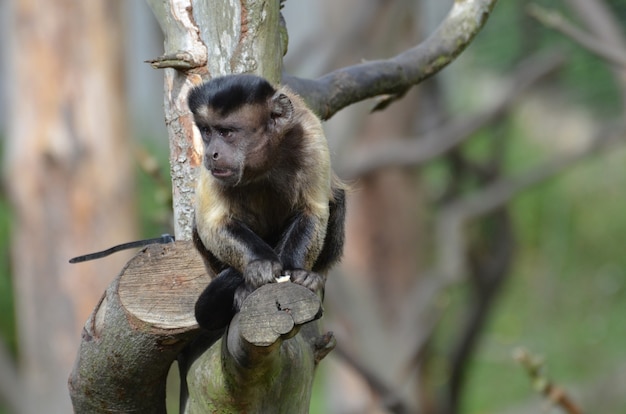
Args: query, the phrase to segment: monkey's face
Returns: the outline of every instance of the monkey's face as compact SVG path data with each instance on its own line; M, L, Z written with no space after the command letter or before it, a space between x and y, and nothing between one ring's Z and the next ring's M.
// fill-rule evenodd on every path
M276 163L282 142L293 121L294 107L288 96L272 87L265 79L252 75L229 75L211 80L191 90L188 99L188 105L193 114L196 125L200 130L204 146L203 164L220 184L227 186L237 186L255 182L266 177Z
M252 182L264 175L270 168L271 155L275 142L270 132L266 121L269 116L261 105L245 105L223 117L209 106L203 106L197 109L194 117L201 134L204 147L203 165L220 184L231 187Z

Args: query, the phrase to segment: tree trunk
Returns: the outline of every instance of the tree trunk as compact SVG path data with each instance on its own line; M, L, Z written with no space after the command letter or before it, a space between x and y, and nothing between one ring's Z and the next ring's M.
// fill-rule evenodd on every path
M69 386L75 413L135 412L144 413L166 413L165 396L167 375L172 363L180 352L197 333L197 327L193 312L194 301L210 280L198 255L190 242L178 242L165 245L152 245L143 250L132 259L108 288L85 325L76 363L70 377Z
M174 206L174 220L175 236L177 240L190 240L194 209L196 172L201 162L202 145L198 132L194 130L191 114L186 105L186 98L190 89L195 85L211 78L232 73L256 73L275 83L280 81L283 54L286 47L286 40L281 29L279 3L275 1L262 1L248 0L231 3L215 0L148 0L165 36L164 55L152 61L153 67L165 69L165 93L164 108L170 143L170 160Z
M9 72L10 106L5 178L15 215L13 229L12 254L20 349L20 365L29 393L21 398L28 403L25 412L66 413L72 411L65 384L78 345L78 332L111 278L128 258L128 254L80 266L68 265L69 257L135 238L134 192L124 103L122 4L117 2L65 0L55 2L14 0L12 7L12 43Z
M340 339L340 343L382 378L391 384L403 369L411 351L406 323L406 302L418 275L425 244L424 236L423 197L415 169L389 168L360 177L348 201L349 209L346 224L346 248L341 267L342 272L349 277L351 288L356 286L369 300L353 302L351 309L342 309L340 319L349 320L352 334L350 341ZM394 48L402 48L419 39L414 2L368 4L379 9L370 31L359 38L363 44L352 45L351 50L367 49L375 56L387 53ZM360 126L352 131L359 139L354 152L382 143L387 144L400 140L407 140L416 135L415 126L419 111L417 93L411 91L387 111L373 113L353 123ZM329 379L329 387L332 405L329 410L339 412L360 411L378 413L380 404L363 383L351 376L353 372L336 365ZM342 298L329 288L328 299L331 306L341 302ZM352 398L341 383L354 384L351 391L363 398ZM353 60L360 59L346 50L346 55ZM405 395L410 386L405 386L403 390ZM389 27L397 28L390 33ZM351 155L344 157L350 161Z

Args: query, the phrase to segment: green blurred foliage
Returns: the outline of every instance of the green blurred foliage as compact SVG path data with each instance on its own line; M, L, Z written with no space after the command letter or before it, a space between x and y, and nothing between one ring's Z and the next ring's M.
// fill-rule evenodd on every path
M579 46L571 40L559 33L547 28L526 13L526 7L530 4L537 4L552 10L558 10L578 27L584 28L568 11L563 2L558 0L522 0L518 1L499 1L487 24L470 47L480 65L504 74L526 57L539 51L561 50L566 52L569 58L568 64L556 80L557 85L561 86L562 91L574 102L584 105L596 115L607 117L617 115L619 108L619 95L609 67L597 57ZM611 10L626 23L626 0L613 0L606 2L612 6Z
M13 287L11 277L11 266L10 255L11 251L10 236L12 217L7 196L4 190L4 186L0 183L0 341L15 354L17 351L17 343L15 329L15 323L13 293ZM3 150L4 138L0 136L0 160L3 160ZM3 168L0 162L0 170Z
M610 377L626 370L626 254L626 147L604 152L574 166L559 176L521 194L511 204L512 219L515 226L517 249L511 274L497 302L470 368L461 412L471 414L500 413L516 407L539 407L546 402L532 387L529 377L513 358L513 350L520 346L544 357L548 377L567 390L586 412L626 412L626 399L618 397L620 384L610 384ZM620 117L622 112L619 89L608 64L560 34L544 27L523 11L530 1L500 1L484 29L469 49L470 65L474 71L489 71L505 78L520 61L538 51L563 50L569 58L568 64L550 83L550 93L558 94L567 105L583 109L599 123ZM526 171L544 160L561 154L547 143L532 142L525 134L525 126L510 118L494 128L478 132L463 149L463 153L480 163L490 157L494 139L506 139L505 171L510 175ZM443 299L446 313L433 344L433 368L435 384L443 386L448 378L448 353L462 323L469 293L467 285L452 288ZM445 162L436 162L427 167L424 175L434 196L442 193L453 178ZM564 7L565 2L554 0L536 0L543 7L559 10L573 22L584 28ZM607 1L620 21L626 23L626 0Z
M157 237L162 234L168 233L174 235L172 224L172 205L171 180L169 172L169 162L167 145L150 138L145 138L138 144L142 152L151 158L151 162L155 162L158 168L157 177L140 167L140 163L138 159L136 173L137 187L141 189L138 195L138 218L142 237L149 238Z
M531 400L540 400L524 371L513 360L512 351L520 345L544 356L550 377L573 394L575 399L581 400L579 392L603 377L626 365L623 355L626 339L626 257L623 252L626 244L626 221L623 214L626 200L626 148L587 160L558 177L520 195L511 205L518 247L512 273L504 292L492 314L492 320L473 363L466 398L466 413L496 413ZM509 164L527 163L542 151L522 136L513 134ZM624 412L626 399L621 406L594 406L592 412Z

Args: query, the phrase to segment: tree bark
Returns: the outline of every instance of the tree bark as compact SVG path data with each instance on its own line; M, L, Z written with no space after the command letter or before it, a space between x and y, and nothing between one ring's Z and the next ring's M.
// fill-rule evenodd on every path
M316 324L310 322L322 316L321 301L310 290L290 282L263 286L247 298L240 312L231 323L225 336L203 333L200 337L193 311L195 300L210 280L203 263L191 242L184 241L163 245L152 245L143 250L130 261L107 290L85 325L81 345L69 383L75 413L135 412L142 413L165 413L166 380L169 368L186 346L187 355L198 352L197 356L190 359L185 379L188 384L189 398L184 397L182 413L222 412L227 413L307 413L315 365L335 346L332 335L319 336ZM206 344L216 343L206 351L188 348L193 340Z
M195 299L210 280L191 242L178 242L165 245L150 245L131 260L107 290L85 325L83 330L81 346L69 381L70 391L75 412L80 413L129 412L152 413L165 413L166 378L171 365L185 345L198 333L193 311Z
M134 194L124 101L122 4L99 0L93 1L62 0L56 2L15 0L10 8L12 29L9 65L9 106L5 180L15 216L12 231L12 257L20 356L19 367L28 389L22 397L25 412L68 413L71 409L66 387L66 379L78 345L76 335L116 269L120 268L129 256L125 254L103 261L73 267L66 262L74 255L136 238L133 202Z
M191 364L187 377L189 389L189 397L184 412L190 414L212 412L233 413L283 413L287 414L308 413L315 366L334 346L334 337L330 334L320 336L316 323L306 323L321 317L321 303L318 297L302 286L290 282L264 285L247 298L241 311L234 318L224 336L204 354Z

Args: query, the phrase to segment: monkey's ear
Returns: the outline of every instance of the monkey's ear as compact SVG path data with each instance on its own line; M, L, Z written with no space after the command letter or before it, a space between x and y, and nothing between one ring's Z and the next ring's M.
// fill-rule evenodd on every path
M288 96L283 93L277 92L272 98L270 103L271 107L271 116L275 123L279 126L285 126L292 119L294 110L293 105L291 101Z

